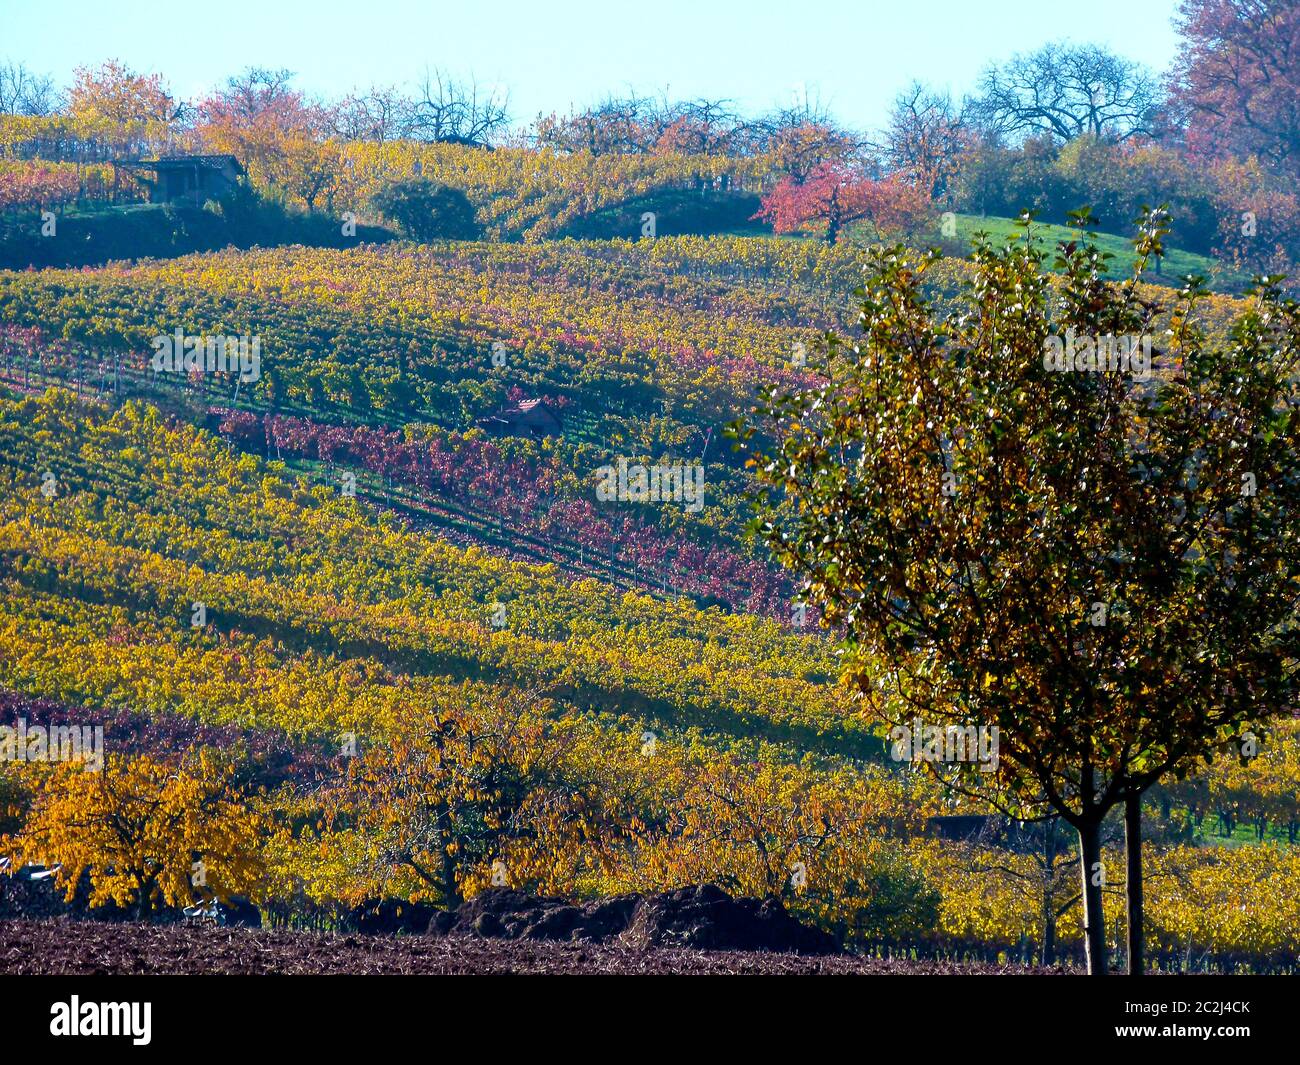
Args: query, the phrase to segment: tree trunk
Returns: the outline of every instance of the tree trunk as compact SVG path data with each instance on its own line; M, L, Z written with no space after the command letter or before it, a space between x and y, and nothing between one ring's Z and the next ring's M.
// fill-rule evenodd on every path
M137 911L137 919L143 922L148 920L151 914L152 904L152 892L155 885L155 877L144 878L138 875L135 878L138 892Z
M1141 793L1130 790L1126 793L1125 802L1126 885L1128 975L1141 975L1144 971L1144 948L1141 816Z
M1052 966L1056 964L1056 918L1053 906L1053 901L1050 897L1045 900L1043 913L1044 927L1044 933L1040 956L1040 964L1045 967Z
M445 806L440 805L437 814L437 821L443 884L443 903L448 910L455 910L462 900L458 888L456 877L456 861L454 855L450 852L451 834L450 813Z
M838 193L836 189L832 189L828 206L828 210L826 240L828 244L834 245L838 237L841 225L840 213L838 201Z
M1042 914L1043 920L1043 939L1040 955L1040 965L1049 966L1056 964L1057 915L1056 910L1057 902L1054 889L1056 865L1058 850L1058 823L1053 819L1043 826L1044 837Z
M1102 887L1104 872L1101 860L1100 817L1079 822L1077 828L1079 837L1085 932L1085 946L1088 974L1093 975L1107 975L1107 962Z

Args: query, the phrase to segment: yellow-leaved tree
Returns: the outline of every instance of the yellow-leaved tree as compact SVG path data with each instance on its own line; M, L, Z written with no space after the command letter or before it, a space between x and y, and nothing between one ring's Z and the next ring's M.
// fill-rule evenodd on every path
M58 878L70 902L84 873L89 876L91 906L134 906L142 918L159 904L188 905L197 897L226 899L235 894L255 895L262 873L258 850L263 819L255 798L237 785L234 763L201 749L172 764L151 757L110 755L99 772L74 762L60 764L38 782L28 820L16 840L20 861L63 865Z

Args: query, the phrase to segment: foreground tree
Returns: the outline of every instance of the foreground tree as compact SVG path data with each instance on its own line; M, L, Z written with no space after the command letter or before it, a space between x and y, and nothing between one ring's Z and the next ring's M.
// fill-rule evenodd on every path
M256 891L260 881L258 849L261 820L252 799L238 787L233 763L201 751L187 755L182 764L173 765L148 757L108 756L101 771L91 771L79 762L61 763L36 786L31 809L16 843L20 861L61 864L60 882L71 901L84 872L90 879L90 905L134 906L142 919L157 905L188 906L197 895L223 899Z
M1143 220L1134 277L1118 286L1103 280L1104 258L1088 241L1061 245L1057 294L1031 241L975 246L972 281L957 309L941 314L925 294L925 271L936 260L899 247L874 251L862 297L862 339L852 345L831 336L825 377L799 393L769 395L762 410L779 442L770 452L756 445L754 425L739 430L769 495L757 528L833 625L846 628L848 675L868 705L886 722L998 728L1000 756L996 775L961 766L1006 808L1033 806L1056 811L1078 834L1089 970L1106 972L1100 825L1116 804L1135 810L1143 792L1166 776L1183 776L1221 751L1240 750L1271 715L1293 704L1297 683L1296 596L1300 581L1300 412L1294 383L1300 351L1300 309L1266 281L1227 333L1210 338L1196 323L1201 282L1190 283L1172 307L1160 308L1136 279L1163 248L1164 222L1159 211ZM1141 968L1140 817L1128 818L1131 964ZM1156 364L1143 374L1146 343L1159 336Z

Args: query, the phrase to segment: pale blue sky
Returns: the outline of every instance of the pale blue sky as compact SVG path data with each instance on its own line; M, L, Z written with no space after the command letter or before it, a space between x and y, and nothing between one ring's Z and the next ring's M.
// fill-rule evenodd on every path
M74 67L116 57L138 70L161 72L176 95L192 98L246 65L286 67L297 72L297 87L329 96L367 85L413 82L428 65L509 87L515 119L593 102L609 92L669 90L671 97L730 97L749 113L789 101L797 85L808 85L845 123L867 129L879 125L894 94L915 77L963 94L986 63L1058 38L1097 42L1163 71L1178 45L1171 23L1177 0L1092 0L1069 4L1044 0L810 0L730 2L687 0L629 3L625 0L459 0L315 0L306 4L279 0L0 0L0 60L19 60L66 83Z

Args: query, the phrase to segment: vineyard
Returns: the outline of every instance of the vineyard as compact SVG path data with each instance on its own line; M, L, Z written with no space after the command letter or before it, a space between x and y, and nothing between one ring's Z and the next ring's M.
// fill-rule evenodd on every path
M105 399L58 389L4 403L3 626L0 686L22 695L11 711L32 720L116 720L131 739L110 758L109 773L152 761L158 750L232 750L256 783L245 815L266 826L265 851L231 860L230 883L258 883L267 911L287 923L330 924L346 906L379 894L436 900L485 887L500 861L515 882L544 892L582 896L714 880L741 894L781 891L795 862L807 868L808 886L791 905L853 942L904 941L1019 957L1042 936L1042 887L1024 889L1042 860L1021 844L1001 856L1019 875L1001 880L976 871L988 844L939 841L926 831L927 820L959 812L928 779L892 766L879 736L835 682L838 668L826 637L790 631L788 620L699 608L685 597L630 590L547 563L511 561L468 523L458 547L421 517L420 501L497 500L498 535L518 535L527 485L547 487L537 467L502 458L497 442L436 434L406 445L381 428L334 429L308 419L215 409L205 431L136 397L115 408ZM1157 859L1172 891L1152 908L1172 964L1208 957L1283 958L1295 945L1290 843L1300 826L1293 779L1300 743L1291 729L1268 758L1173 788L1163 801L1172 834L1208 832L1206 817L1251 826L1261 845L1174 846ZM430 784L463 792L469 826L445 879L413 872L436 853L388 771L395 750L415 759L433 720L469 746L434 769ZM1251 882L1260 892L1243 927L1222 921L1219 892L1239 898ZM340 492L338 473L349 462L374 479L352 498ZM59 786L63 770L16 781L32 797ZM1068 898L1068 853L1060 853L1046 886ZM484 794L483 772L510 766L511 788ZM348 738L377 758L339 759ZM382 857L415 849L408 867ZM394 459L372 462L371 451L386 444ZM1072 919L1067 909L1057 934L1068 943ZM275 455L310 458L299 472ZM210 729L237 730L214 744Z
M844 326L859 264L850 250L751 238L665 238L651 242L566 242L533 246L491 244L363 249L347 253L301 249L191 257L157 265L0 278L0 309L11 322L0 345L0 375L25 388L58 384L79 394L165 396L245 450L291 464L294 471L339 487L350 473L358 492L463 543L477 542L617 584L788 618L793 588L743 536L747 483L723 433L728 423L751 407L760 389L808 380L817 359L817 329ZM591 493L595 471L618 456L643 462L697 460L703 465L708 505L699 511L598 505ZM193 334L257 334L262 348L261 378L246 384L234 374L162 375L149 368L150 339L177 323ZM477 422L526 397L541 397L558 409L563 431L546 438L485 439ZM956 291L965 274L954 260L930 278L937 299ZM1222 322L1234 301L1216 296L1206 318Z

